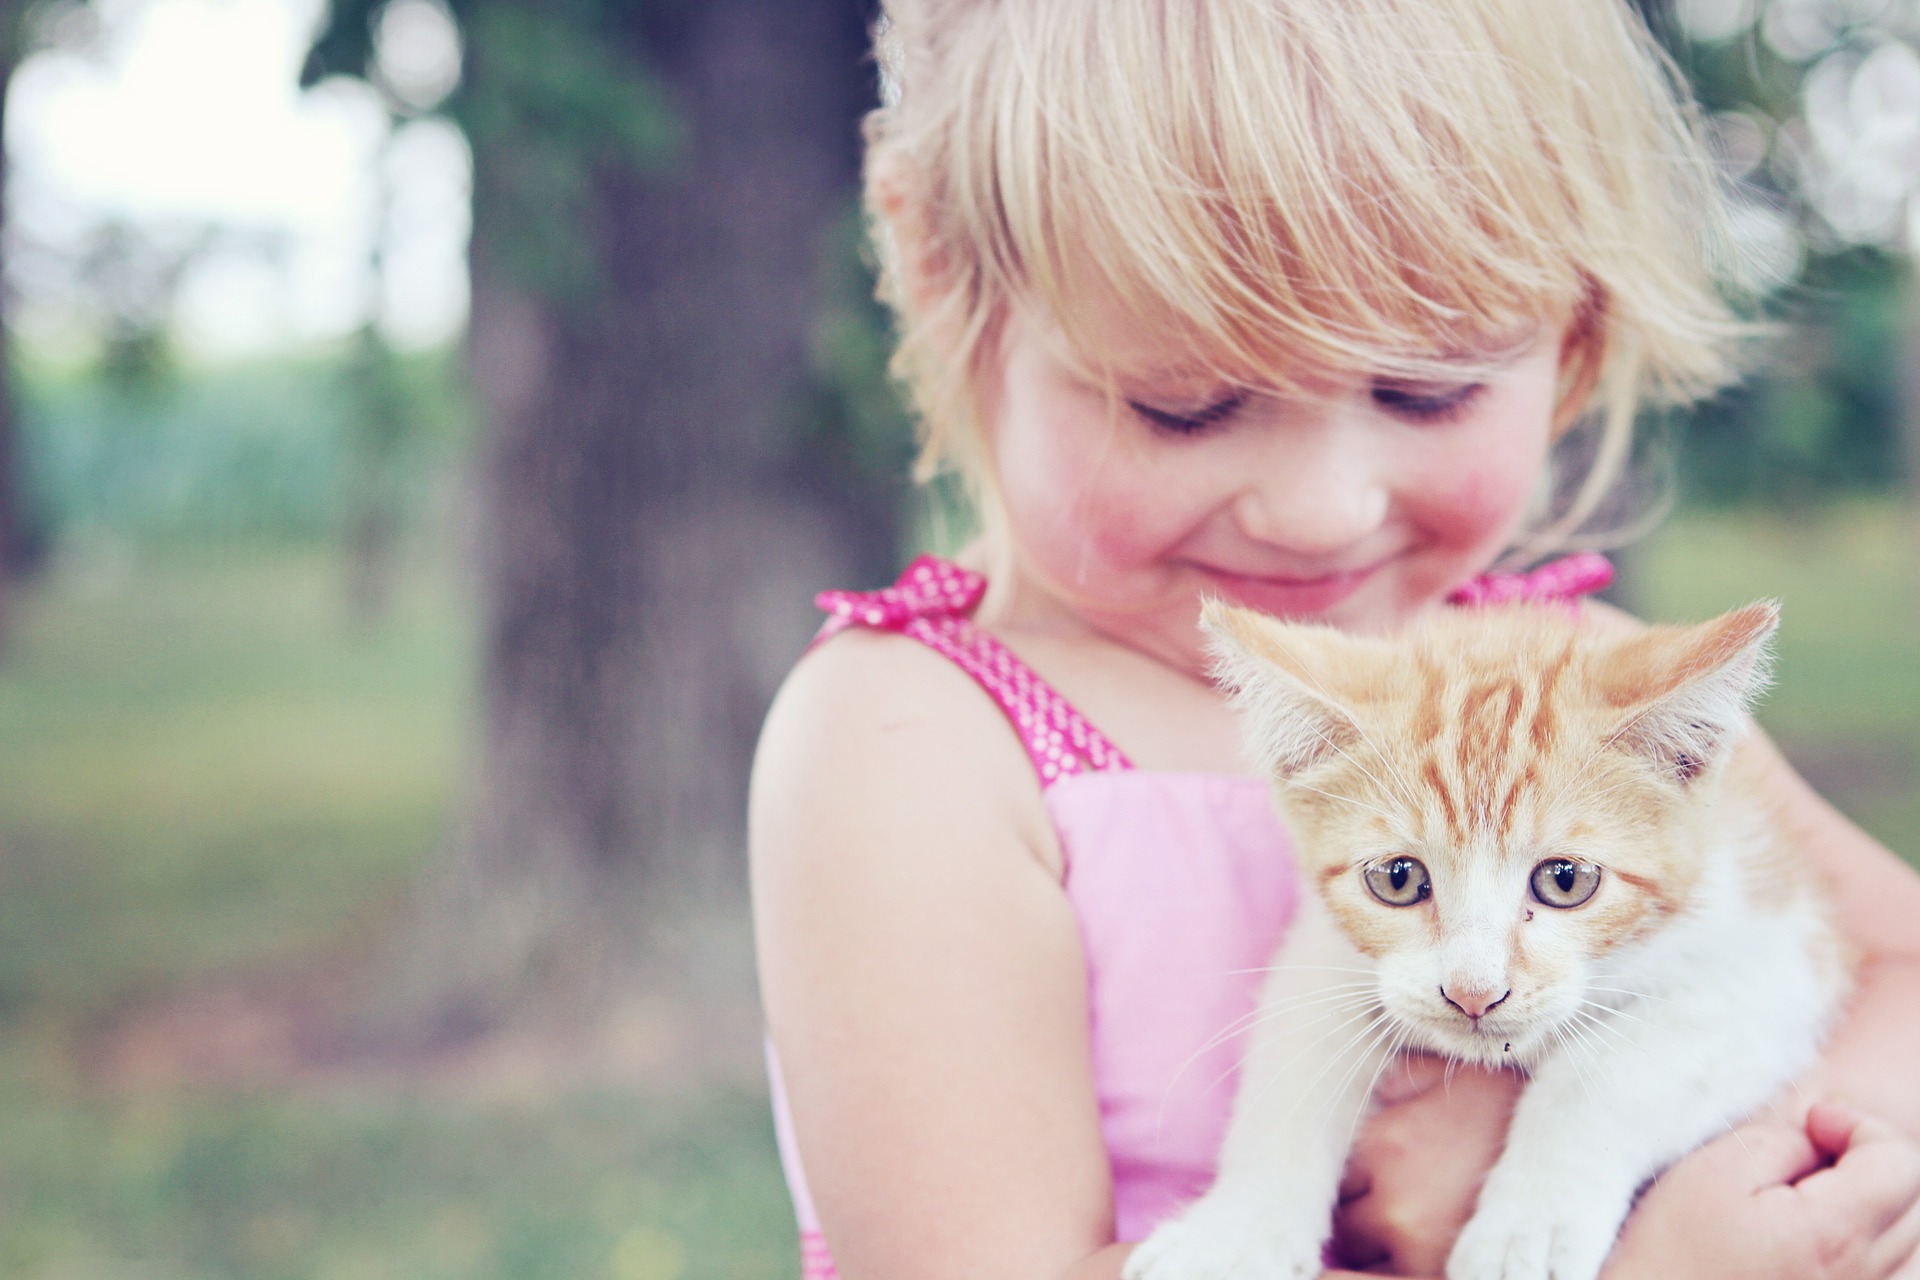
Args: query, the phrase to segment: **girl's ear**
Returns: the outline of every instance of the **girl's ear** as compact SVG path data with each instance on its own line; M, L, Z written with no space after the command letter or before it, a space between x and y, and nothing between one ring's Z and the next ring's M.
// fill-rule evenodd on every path
M1357 642L1331 628L1290 623L1210 599L1202 607L1200 626L1208 633L1215 680L1230 691L1247 728L1247 740L1260 769L1283 780L1351 747L1362 736L1355 717L1333 692Z
M1771 640L1777 628L1780 607L1774 601L1762 601L1691 627L1656 627L1615 645L1604 658L1598 680L1605 701L1628 712L1607 739L1651 760L1684 787L1712 766L1745 725L1750 704L1767 684Z
M947 293L951 280L951 265L935 234L929 193L923 176L897 151L877 147L870 153L866 175L867 201L889 247L883 255L894 277L894 285L900 300L916 313L925 313Z

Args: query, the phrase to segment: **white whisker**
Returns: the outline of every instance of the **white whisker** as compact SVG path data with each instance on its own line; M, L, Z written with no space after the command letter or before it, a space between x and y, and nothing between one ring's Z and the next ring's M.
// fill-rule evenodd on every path
M1301 1088L1292 1106L1285 1115L1289 1117L1310 1099L1319 1083L1357 1047L1370 1043L1385 1015L1376 1011L1361 1029L1349 1038L1329 1056L1318 1072ZM1284 1076L1286 1067L1302 1055L1296 1054L1267 1081L1262 1084L1254 1096L1257 1101ZM1303 1053L1321 1047L1316 1044L1308 1047ZM1366 1055L1363 1047L1361 1057Z
M1290 781L1287 785L1332 799L1342 801L1375 813L1388 820L1389 824L1395 823L1396 815L1369 802L1353 797L1311 786L1295 779Z
M1624 995L1636 998L1665 1002L1670 1002L1670 997L1656 995L1642 991L1623 988L1589 985L1585 988L1590 991Z
M1594 1019L1593 1014L1585 1012L1589 1009L1599 1009L1613 1016L1626 1019L1644 1025L1654 1025L1646 1019L1622 1009L1599 1002L1581 999L1575 1012Z
M1394 1027L1389 1041L1366 1089L1367 1095L1370 1099L1378 1087L1381 1076L1389 1065L1398 1057L1413 1032L1411 1028L1404 1025ZM1351 1151L1360 1121L1367 1114L1364 1106L1356 1110L1354 1118L1350 1125L1345 1144L1346 1149Z
M1323 1037L1309 1042L1280 1064L1275 1072L1282 1073L1295 1062L1310 1053L1322 1048L1325 1042L1362 1019L1375 1019L1384 1015L1376 1008L1353 1014L1327 1031ZM1248 1055L1242 1055L1228 1070L1215 1080L1215 1087L1223 1082L1232 1074L1244 1071L1250 1055L1250 1050Z
M1371 983L1356 991L1325 993L1305 993L1273 1005L1263 1005L1234 1019L1195 1051L1194 1059L1236 1035L1243 1034L1264 1023L1289 1014L1328 1005L1333 1006L1309 1021L1308 1025L1332 1014L1374 1003Z
M1292 964L1288 963L1240 969L1213 971L1216 976L1242 976L1250 974L1266 974L1299 971L1331 972L1361 974L1371 976L1376 974L1376 970L1362 967L1302 964Z
M1321 684L1309 676L1305 680L1329 705L1341 711L1358 734L1362 742L1373 750L1387 770L1395 776L1396 787L1391 788L1356 757L1338 744L1322 730L1315 726L1315 734L1339 755L1343 757L1384 792L1395 794L1411 811L1420 808L1415 802L1417 789L1413 788L1388 755L1371 738L1358 718L1337 699L1331 696ZM1411 838L1411 832L1403 832L1404 837Z

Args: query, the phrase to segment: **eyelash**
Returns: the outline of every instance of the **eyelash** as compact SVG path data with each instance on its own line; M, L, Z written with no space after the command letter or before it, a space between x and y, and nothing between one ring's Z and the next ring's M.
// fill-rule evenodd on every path
M1371 396L1378 406L1402 417L1421 423L1446 423L1463 416L1486 387L1484 383L1470 383L1436 392L1423 392L1390 383L1380 383L1373 386ZM1184 436L1196 435L1230 418L1246 401L1245 393L1236 393L1194 412L1177 413L1134 401L1127 401L1130 408L1153 427L1170 434Z
M1418 390L1390 383L1376 383L1370 394L1378 406L1404 418L1421 423L1446 423L1463 416L1485 388L1484 383L1471 383L1434 392Z
M1244 404L1247 398L1245 393L1237 392L1199 410L1188 413L1177 413L1129 400L1128 407L1155 429L1173 435L1186 436L1198 434L1226 420Z

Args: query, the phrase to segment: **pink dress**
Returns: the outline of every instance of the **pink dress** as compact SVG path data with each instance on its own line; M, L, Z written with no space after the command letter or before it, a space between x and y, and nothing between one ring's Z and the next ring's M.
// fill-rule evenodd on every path
M1064 887L1082 934L1088 976L1092 1072L1113 1183L1116 1241L1136 1241L1211 1184L1261 979L1294 913L1299 889L1286 834L1272 811L1266 781L1257 777L1137 770L1110 741L970 617L987 585L980 576L933 557L921 557L890 588L868 593L827 592L818 601L831 615L819 639L853 626L897 631L927 645L964 669L1009 717L1040 777L1065 864ZM1606 585L1611 566L1591 555L1570 557L1525 575L1487 575L1454 595L1459 604L1573 598ZM795 1143L777 1061L768 1050L777 1138L800 1226L804 1280L833 1280L838 1275L818 1225Z

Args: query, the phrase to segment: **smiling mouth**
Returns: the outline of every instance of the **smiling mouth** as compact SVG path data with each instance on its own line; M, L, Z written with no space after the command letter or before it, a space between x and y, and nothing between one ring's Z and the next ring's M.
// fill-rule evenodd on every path
M1353 595L1379 572L1388 561L1383 560L1360 568L1309 577L1291 577L1275 575L1248 575L1204 565L1196 567L1216 588L1214 593L1230 603L1281 616L1294 616L1320 613L1337 605Z

